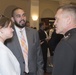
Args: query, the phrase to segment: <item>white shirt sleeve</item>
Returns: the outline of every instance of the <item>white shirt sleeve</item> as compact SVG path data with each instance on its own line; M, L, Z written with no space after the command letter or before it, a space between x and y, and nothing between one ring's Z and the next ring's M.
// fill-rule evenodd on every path
M0 49L0 74L3 75L16 75L16 74L12 66L12 62L11 64L10 59L8 55L8 52L3 49Z

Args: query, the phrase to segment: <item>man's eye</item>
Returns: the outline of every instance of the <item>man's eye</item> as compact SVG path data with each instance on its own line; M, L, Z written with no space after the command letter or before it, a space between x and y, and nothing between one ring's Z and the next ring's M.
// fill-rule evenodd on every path
M26 15L27 14L23 14L24 18Z
M16 15L17 18L21 17L19 16L21 15Z

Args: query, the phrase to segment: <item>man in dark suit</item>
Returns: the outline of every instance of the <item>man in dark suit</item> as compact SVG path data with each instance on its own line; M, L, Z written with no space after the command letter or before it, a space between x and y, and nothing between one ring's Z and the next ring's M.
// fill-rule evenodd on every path
M54 23L57 35L58 34L63 34L64 36L64 38L60 41L55 50L54 57L53 66L53 70L52 75L76 75L76 5L70 4L62 6L57 10L57 12L55 16L55 22Z
M13 53L17 58L20 64L21 70L21 75L43 75L43 59L41 50L40 45L38 33L36 30L28 27L25 27L26 19L26 15L22 8L15 8L12 12L12 18L11 18L15 24L14 27L14 37L10 40L6 41L6 45L11 49ZM27 54L27 62L28 62L26 65L26 58L24 58L23 51L24 51L20 41L20 32L22 29L23 33L23 34L25 38L25 42L27 46L28 51Z
M45 31L44 32L45 27L45 23L44 22L40 22L42 23L39 23L39 29L38 33L39 31L39 36L41 44L42 51L44 63L44 71L46 74L47 66L47 50L48 46L47 43L47 39Z
M50 55L53 56L54 54L55 49L57 45L63 37L63 35L61 34L56 34L55 28L51 36L51 37L48 42L49 49L50 51Z

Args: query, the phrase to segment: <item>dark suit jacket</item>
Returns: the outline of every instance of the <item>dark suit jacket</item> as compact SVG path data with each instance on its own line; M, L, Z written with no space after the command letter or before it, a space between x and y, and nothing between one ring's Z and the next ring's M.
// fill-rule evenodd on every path
M41 42L45 42L42 44L41 43L41 47L44 49L47 49L47 46L46 35L44 31L44 30L39 29L38 33L39 31L39 38Z
M41 50L40 45L38 33L35 29L29 28L27 27L25 28L28 42L28 61L29 65L28 63L30 73L35 73L32 75L43 75L43 59ZM18 60L20 64L21 70L21 75L24 75L24 66L25 64L22 52L18 39L17 35L14 29L14 35L12 39L7 41L6 40L6 44L11 50Z
M51 38L48 42L48 44L51 50L54 51L57 45L63 37L63 35L61 34L56 34L55 29L54 32L52 34Z
M76 75L76 29L72 29L66 33L65 36L60 42L57 46L55 50L54 58L53 65L54 63L53 71L52 75Z

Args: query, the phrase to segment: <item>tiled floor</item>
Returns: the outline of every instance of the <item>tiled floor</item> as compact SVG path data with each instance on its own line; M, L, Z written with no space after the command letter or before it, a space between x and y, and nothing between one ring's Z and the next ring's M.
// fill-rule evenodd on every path
M45 73L47 74L43 74L46 75L51 75L51 73Z

